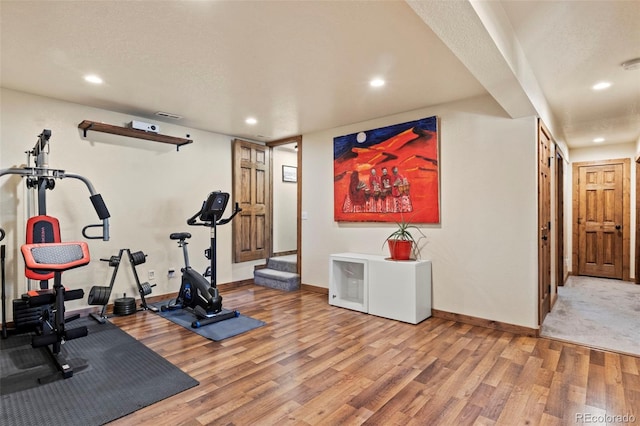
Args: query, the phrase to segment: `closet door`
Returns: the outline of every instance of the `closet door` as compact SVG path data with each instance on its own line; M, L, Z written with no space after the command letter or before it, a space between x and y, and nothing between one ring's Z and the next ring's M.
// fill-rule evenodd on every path
M270 150L267 146L237 139L233 143L233 191L234 201L238 203L242 210L238 217L233 222L233 239L234 263L243 262L252 260L265 259L269 256L271 228L271 214L267 204L270 197Z

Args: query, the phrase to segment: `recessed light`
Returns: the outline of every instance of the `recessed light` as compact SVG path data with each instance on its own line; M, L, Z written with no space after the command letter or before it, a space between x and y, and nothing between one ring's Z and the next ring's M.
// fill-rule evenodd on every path
M86 75L84 78L84 80L90 83L95 84L102 84L103 82L102 78L96 75Z
M245 120L245 123L251 125L255 125L257 123L257 119L253 118L254 117L250 117Z
M375 78L370 81L370 86L375 87L380 87L385 85L385 81L383 79L379 78Z
M597 137L599 138L594 138L593 141L595 143L601 143L605 141L606 140L602 137Z
M612 84L609 82L604 81L602 82L597 83L591 87L594 90L603 90L609 88Z

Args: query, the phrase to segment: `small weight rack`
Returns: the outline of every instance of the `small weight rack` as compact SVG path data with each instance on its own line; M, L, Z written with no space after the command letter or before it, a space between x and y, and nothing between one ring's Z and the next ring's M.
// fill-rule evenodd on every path
M132 253L127 249L134 276L141 299L140 310L150 310L154 312L158 312L158 308L151 306L147 304L145 296L151 294L152 288L156 286L155 284L152 285L148 282L141 283L139 277L137 273L136 266L146 262L146 255L141 251L136 252Z
M111 278L109 286L93 286L90 290L88 298L88 305L102 305L102 308L99 314L91 313L90 315L93 319L102 324L106 322L107 317L106 312L107 305L113 288L121 260L123 252L129 249L121 249L117 256L112 256L108 259L101 258L100 261L108 262L109 266L114 268Z
M107 319L106 312L107 305L115 282L116 277L124 252L127 252L129 260L141 299L140 310L150 310L156 312L158 309L152 306L148 306L145 296L150 295L154 286L147 282L141 283L137 273L136 266L146 262L147 255L140 251L132 253L129 249L120 249L118 256L112 256L108 259L99 259L102 261L108 262L110 267L114 267L109 286L93 286L89 292L88 305L103 305L99 314L93 313L89 315L101 324L105 323ZM120 316L133 314L139 310L136 307L135 299L131 297L126 297L126 292L123 297L114 300L113 315Z

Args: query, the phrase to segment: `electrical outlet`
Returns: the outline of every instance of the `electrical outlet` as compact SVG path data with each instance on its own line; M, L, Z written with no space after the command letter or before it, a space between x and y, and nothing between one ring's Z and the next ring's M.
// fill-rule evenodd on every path
M155 277L155 271L153 270L149 270L148 273L148 278L149 280L153 280Z
M175 276L175 269L173 268L169 268L168 273L168 278L174 278Z

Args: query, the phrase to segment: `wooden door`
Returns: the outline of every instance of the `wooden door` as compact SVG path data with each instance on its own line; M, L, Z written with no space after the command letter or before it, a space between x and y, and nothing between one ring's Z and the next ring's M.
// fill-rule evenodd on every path
M268 205L270 190L270 152L267 146L237 139L233 143L233 175L234 201L238 202L242 211L233 222L233 240L234 262L241 262L260 259L266 259L269 255L271 220Z
M538 146L538 171L539 175L538 186L538 204L539 208L538 239L539 243L538 252L538 263L539 269L538 273L539 285L539 324L542 324L546 314L550 312L551 306L551 246L550 242L551 214L551 158L551 148L552 142L550 134L540 121L539 125Z
M579 167L579 175L578 214L577 221L578 225L579 263L578 267L580 275L585 275L608 278L623 279L623 164L619 163L598 165L587 165Z

